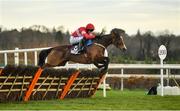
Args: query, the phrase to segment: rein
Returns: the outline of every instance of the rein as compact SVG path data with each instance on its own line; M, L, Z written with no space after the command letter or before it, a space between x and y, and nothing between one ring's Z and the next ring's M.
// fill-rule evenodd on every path
M101 44L95 43L94 44L103 48L104 48L104 56L107 57L108 57L108 53L106 47Z
M106 49L106 47L101 44L97 43L94 43L94 44L103 48Z

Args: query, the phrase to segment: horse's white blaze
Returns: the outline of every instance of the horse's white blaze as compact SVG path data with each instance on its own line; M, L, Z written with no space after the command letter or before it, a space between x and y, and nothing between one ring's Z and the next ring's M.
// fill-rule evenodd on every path
M45 63L47 63L47 58L46 56Z
M123 46L125 49L127 49L126 45L125 44ZM124 41L122 36L120 36L121 40ZM123 42L123 43L125 43Z
M108 53L107 49L105 49L104 54L105 57L108 57Z
M127 49L126 45L124 43L124 48Z

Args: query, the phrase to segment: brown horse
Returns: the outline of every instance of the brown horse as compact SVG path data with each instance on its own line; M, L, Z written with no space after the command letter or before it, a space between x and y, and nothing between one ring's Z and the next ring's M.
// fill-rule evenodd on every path
M109 58L104 56L105 51L108 46L112 44L121 49L124 51L127 49L123 40L124 35L125 37L125 32L124 30L115 28L115 29L112 30L110 34L99 36L95 37L97 38L93 40L93 44L87 47L86 48L86 52L84 52L80 54L75 55L70 53L70 45L66 45L54 47L46 50L42 50L39 55L39 61L38 65L43 68L49 67L60 66L64 66L68 60L69 61L76 62L76 63L89 64L93 63L96 67L101 68L102 68L101 71L105 71L108 69L109 59ZM47 58L47 63L45 63L45 59Z

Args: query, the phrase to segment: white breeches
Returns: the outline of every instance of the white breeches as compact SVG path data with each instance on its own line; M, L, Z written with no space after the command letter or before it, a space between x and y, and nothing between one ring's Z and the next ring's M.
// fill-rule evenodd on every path
M75 44L80 42L83 38L83 36L77 37L75 37L71 36L70 39L70 44Z

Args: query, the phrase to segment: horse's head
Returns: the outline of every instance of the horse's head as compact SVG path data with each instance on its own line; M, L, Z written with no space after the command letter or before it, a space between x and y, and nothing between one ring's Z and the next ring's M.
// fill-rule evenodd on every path
M124 51L128 50L127 49L123 39L125 35L125 31L121 29L116 28L111 30L112 42L116 47L122 49Z

